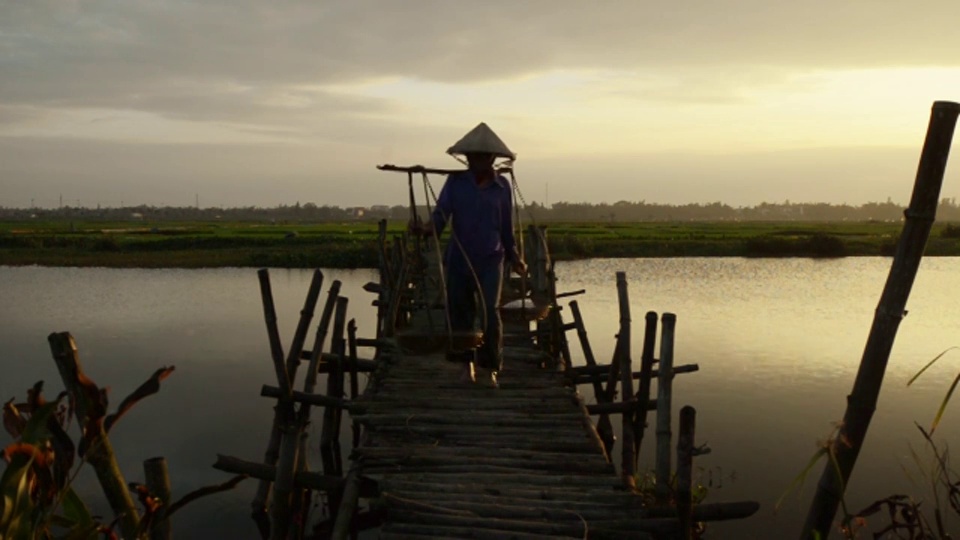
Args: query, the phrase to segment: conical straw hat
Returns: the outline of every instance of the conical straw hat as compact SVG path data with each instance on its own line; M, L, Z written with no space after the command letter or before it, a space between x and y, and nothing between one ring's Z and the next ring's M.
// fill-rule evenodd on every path
M447 154L489 153L499 157L511 159L515 159L515 155L495 133L486 124L482 122L474 128L447 150Z

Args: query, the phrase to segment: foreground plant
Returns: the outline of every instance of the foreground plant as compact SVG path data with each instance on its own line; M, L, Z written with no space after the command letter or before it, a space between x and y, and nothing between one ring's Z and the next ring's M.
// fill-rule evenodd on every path
M928 540L935 539L950 540L952 536L947 529L947 518L950 513L960 517L960 476L950 467L949 448L939 448L932 438L960 381L960 374L956 374L940 404L928 431L916 424L932 457L932 463L928 471L924 459L911 447L912 458L928 487L932 500L924 506L926 501L902 494L897 494L878 500L856 513L845 518L842 530L846 538L857 538L860 533L866 530L868 518L885 517L885 526L873 534L873 538L892 537L910 540ZM911 385L925 372L948 353L959 347L950 347L938 354L909 379L907 386Z
M79 540L99 537L116 538L116 527L125 539L141 538L165 527L167 519L179 508L198 497L232 488L245 477L237 477L224 484L200 489L169 505L143 485L127 483L117 464L108 434L117 421L142 399L159 391L161 382L173 372L173 366L160 369L122 401L113 414L108 414L107 389L98 387L81 369L75 341L68 332L49 335L51 349L66 390L50 403L42 395L43 381L36 383L28 392L27 400L20 404L11 399L3 405L3 425L15 440L1 452L6 465L0 481L0 539L48 539ZM109 523L93 516L71 485L79 471L86 462L94 469L100 486L115 515ZM66 432L74 420L80 432L80 439L76 444ZM136 507L130 490L136 493L143 509Z

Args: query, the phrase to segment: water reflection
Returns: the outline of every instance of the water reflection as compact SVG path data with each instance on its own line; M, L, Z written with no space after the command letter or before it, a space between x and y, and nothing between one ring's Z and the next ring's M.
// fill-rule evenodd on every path
M627 271L637 337L645 310L677 313L676 363L700 363L701 371L676 378L674 407L690 404L698 408L698 439L714 449L696 462L714 486L708 500L757 499L764 505L759 515L748 522L715 527L713 538L763 537L773 530L796 531L814 486L808 485L802 496L789 498L779 516L771 508L842 414L890 262L888 258L828 260L679 259L595 260L557 264L558 291L588 290L578 299L596 357L605 363L612 356L617 314L614 271ZM141 478L141 460L161 454L168 458L176 494L229 477L210 468L218 452L256 460L262 456L272 415L271 402L259 396L260 384L274 381L254 269L176 270L137 270L1 267L0 272L0 367L0 398L20 396L38 379L46 380L49 395L61 387L45 339L50 332L68 330L77 337L84 366L95 381L111 386L115 403L161 365L178 366L159 394L143 402L117 425L112 435L123 467L132 481ZM956 342L960 308L944 294L960 285L960 259L927 259L923 263L894 349L876 416L852 481L849 504L854 510L887 494L907 492L926 497L924 488L911 486L900 465L912 468L909 445L922 446L912 422L929 423L960 362L949 355L908 390L904 382L926 362ZM234 492L216 496L178 514L176 538L255 537L247 512L254 486L251 481ZM273 286L285 346L293 333L311 275L307 270L272 270ZM324 296L332 278L341 280L361 337L371 336L374 310L361 286L376 277L372 271L325 271ZM950 407L937 437L955 443L959 440L951 425L958 413ZM311 427L311 440L317 441L319 425ZM315 446L310 460L320 463ZM641 465L653 463L645 453Z
M616 269L628 272L635 322L648 310L678 313L675 363L699 363L702 371L675 379L675 408L688 403L698 408L698 440L708 441L715 452L696 461L701 467L736 474L736 480L711 493L711 500L757 499L764 504L760 514L749 522L714 527L723 539L763 535L775 530L797 530L820 472L818 465L801 497L789 497L779 515L773 515L772 506L809 459L842 415L877 303L889 268L890 259L801 260L687 259L597 260L558 266L558 274L566 278L562 290L586 287L589 292L580 302L598 358L611 358L616 299L613 276ZM909 389L904 386L909 377L939 352L957 343L954 330L960 320L960 306L944 301L944 293L960 282L960 262L956 259L926 259L923 264L908 305L910 313L902 325L891 357L885 385L863 454L852 479L848 503L854 511L885 495L906 492L927 498L928 489L911 485L900 465L915 471L908 446L923 447L914 420L927 426L958 367L957 357L943 363ZM954 443L960 439L946 424L937 437Z

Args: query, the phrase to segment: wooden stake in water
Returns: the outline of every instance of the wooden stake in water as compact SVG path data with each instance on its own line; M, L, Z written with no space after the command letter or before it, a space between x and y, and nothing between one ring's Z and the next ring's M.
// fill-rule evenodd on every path
M905 213L905 222L889 274L878 305L842 423L838 433L830 448L831 459L825 465L800 538L808 540L818 534L825 539L829 535L834 518L862 445L876 406L886 367L899 325L905 313L905 308L935 216L950 147L960 108L960 103L934 102L910 203Z

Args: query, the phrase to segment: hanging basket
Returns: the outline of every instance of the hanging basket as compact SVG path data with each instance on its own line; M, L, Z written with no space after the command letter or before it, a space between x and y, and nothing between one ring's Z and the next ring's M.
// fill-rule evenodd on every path
M549 313L551 307L549 303L530 298L513 300L499 307L500 317L507 320L524 322L535 321L545 318Z
M401 349L411 354L426 354L444 351L465 351L475 349L483 343L483 333L477 330L473 331L455 331L450 334L443 330L438 330L411 328L407 328L396 331L395 337Z

